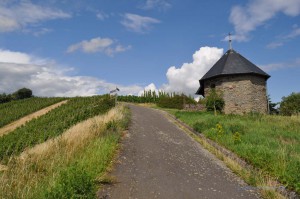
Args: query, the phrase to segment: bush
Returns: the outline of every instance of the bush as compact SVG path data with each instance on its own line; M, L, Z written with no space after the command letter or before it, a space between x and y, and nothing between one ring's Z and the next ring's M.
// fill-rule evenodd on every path
M7 95L4 93L2 94L0 94L0 104L3 103L10 102L12 100L12 96L11 95Z
M175 95L171 97L166 96L164 97L159 98L158 102L157 103L158 106L164 108L169 108L182 109L184 108L184 104L196 104L195 99L194 101L191 97L187 97L187 96L183 94L181 95Z
M300 93L292 93L291 95L282 98L282 102L280 104L280 113L283 115L291 116L292 115L299 114L300 112Z
M32 94L32 90L31 90L27 88L24 88L20 89L13 94L14 98L17 100L22 99L29 98L33 96Z
M216 91L215 89L211 89L211 91L207 97L206 98L206 107L207 111L214 111L216 114L216 111L221 112L222 112L225 104L224 99L223 100L222 95L217 92Z

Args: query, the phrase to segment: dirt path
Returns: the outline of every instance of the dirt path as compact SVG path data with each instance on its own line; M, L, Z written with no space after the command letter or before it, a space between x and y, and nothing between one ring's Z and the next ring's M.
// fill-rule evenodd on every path
M31 120L38 117L43 115L47 113L53 109L54 109L62 105L63 104L67 103L68 100L67 100L60 102L47 107L38 111L28 115L22 118L7 125L1 128L0 129L0 137L11 132L22 125Z
M143 107L133 105L129 105L132 112L132 123L126 138L122 142L122 149L117 164L111 174L116 177L117 182L113 185L108 185L98 193L99 198L111 199L119 199L136 198L140 199L149 198L177 199L210 198L216 199L239 198L258 198L254 188L247 185L238 178L222 163L191 138L168 119L159 111Z

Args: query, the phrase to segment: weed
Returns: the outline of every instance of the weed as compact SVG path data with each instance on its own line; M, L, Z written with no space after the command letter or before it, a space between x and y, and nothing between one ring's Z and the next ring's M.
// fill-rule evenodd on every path
M201 113L197 112L178 111L175 115L182 121L191 126L197 131L209 138L217 142L238 155L249 163L281 182L290 189L300 193L300 174L299 170L300 166L300 117L271 116L254 113L242 116L236 115L219 115L215 116L210 113L204 112Z

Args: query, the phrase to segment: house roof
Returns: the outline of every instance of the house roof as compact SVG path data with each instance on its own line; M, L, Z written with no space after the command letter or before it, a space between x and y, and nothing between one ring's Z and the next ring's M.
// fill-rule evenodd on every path
M195 94L199 94L204 96L204 82L205 80L221 76L236 75L240 75L249 74L262 76L267 80L270 76L254 64L252 63L244 57L235 51L231 49L230 49L220 58L204 76L199 80L200 82L200 87Z
M241 55L235 51L231 49L226 52L212 67L201 79L202 80L208 79L213 77L226 75L241 74L255 74L265 76L267 80L270 76L258 67L245 58Z

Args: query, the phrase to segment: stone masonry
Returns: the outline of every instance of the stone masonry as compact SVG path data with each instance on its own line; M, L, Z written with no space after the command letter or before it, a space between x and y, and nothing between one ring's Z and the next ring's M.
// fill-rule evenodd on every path
M267 106L268 106L267 100L266 89L266 82L264 77L257 75L250 75L244 74L246 75L233 75L221 77L217 77L210 79L206 80L204 84L204 92L208 97L211 88L215 87L217 92L221 92L224 100L225 104L224 110L225 114L242 114L252 112L261 113L266 114L268 110Z

